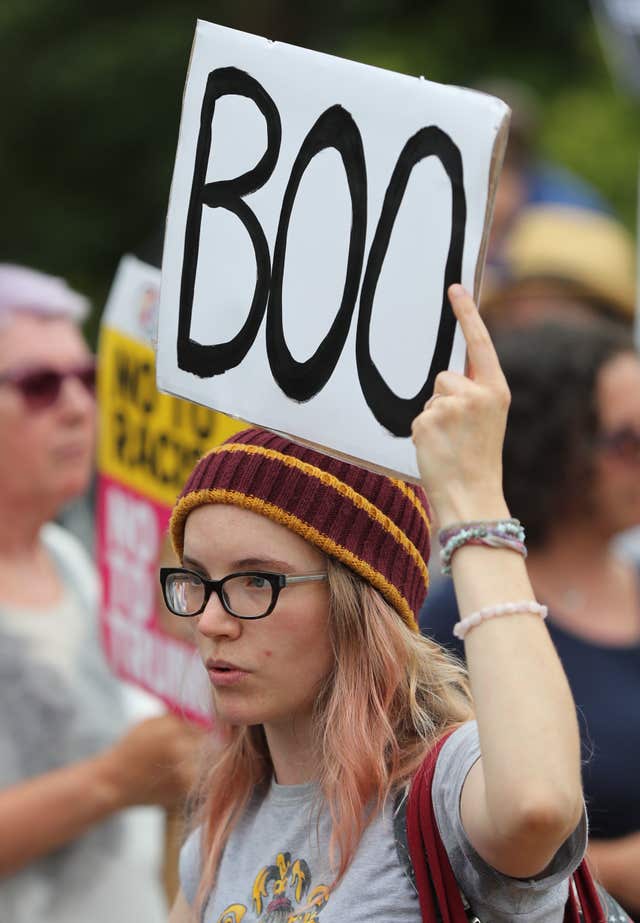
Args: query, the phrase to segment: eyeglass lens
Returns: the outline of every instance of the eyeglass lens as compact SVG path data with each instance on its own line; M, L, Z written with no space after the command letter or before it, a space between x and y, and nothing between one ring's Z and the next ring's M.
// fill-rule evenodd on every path
M271 605L273 597L273 589L271 583L264 577L257 575L237 575L225 579L221 589L227 606L236 615L246 617L259 617L266 614ZM181 615L191 615L196 613L202 608L205 597L205 585L198 575L186 573L171 573L164 584L168 607L175 613Z

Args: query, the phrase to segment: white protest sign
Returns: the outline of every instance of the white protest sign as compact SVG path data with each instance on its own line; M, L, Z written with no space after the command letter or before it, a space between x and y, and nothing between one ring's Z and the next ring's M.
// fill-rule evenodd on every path
M496 173L505 140L509 109L500 100L469 90L440 85L198 22L186 87L165 238L157 354L159 388L374 466L416 478L418 474L409 425L432 392L434 377L443 368L463 368L464 345L445 296L448 285L456 281L477 292Z

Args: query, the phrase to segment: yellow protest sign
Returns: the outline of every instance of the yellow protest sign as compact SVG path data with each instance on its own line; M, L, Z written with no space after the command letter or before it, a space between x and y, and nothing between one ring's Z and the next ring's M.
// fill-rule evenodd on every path
M99 361L99 399L101 410L99 451L99 467L102 472L160 503L172 505L195 462L212 446L218 444L246 425L207 408L158 392L156 388L154 352L151 347L113 328L103 327L101 334Z

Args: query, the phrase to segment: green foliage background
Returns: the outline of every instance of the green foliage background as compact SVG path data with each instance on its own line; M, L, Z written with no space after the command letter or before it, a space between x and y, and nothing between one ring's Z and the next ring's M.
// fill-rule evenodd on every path
M157 252L167 204L183 86L196 17L439 81L467 85L496 76L526 81L543 101L540 153L573 169L599 188L628 226L634 230L640 129L638 102L621 94L609 74L586 0L537 0L529 5L500 0L346 0L314 5L286 0L202 0L152 0L96 2L77 0L0 0L0 59L4 76L0 83L0 170L3 220L0 224L0 260L15 260L62 275L93 298L96 309L92 333L120 255L130 251L148 257Z

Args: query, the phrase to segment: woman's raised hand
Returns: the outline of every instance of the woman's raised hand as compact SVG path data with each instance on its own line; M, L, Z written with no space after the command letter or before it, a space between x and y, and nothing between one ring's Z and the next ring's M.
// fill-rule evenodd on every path
M500 518L508 515L502 488L502 450L510 397L510 392L488 332L472 298L460 285L452 285L448 292L452 308L464 335L467 347L467 373L463 375L448 370L437 374L433 395L413 423L412 432L420 474L439 526L444 527L456 521Z

